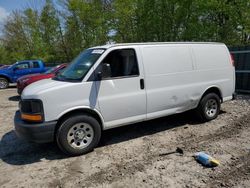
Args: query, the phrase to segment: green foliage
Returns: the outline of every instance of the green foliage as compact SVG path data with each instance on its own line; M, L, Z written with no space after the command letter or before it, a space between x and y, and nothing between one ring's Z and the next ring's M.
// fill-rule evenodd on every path
M68 44L72 50L71 54L74 56L76 55L85 48L90 47L94 45L99 45L103 44L107 42L107 34L109 30L108 25L107 27L106 11L101 0L86 1L84 0L69 0L65 3L67 3L67 8L68 16L66 17L66 21L65 36L67 41L71 41Z
M8 60L8 53L5 48L1 45L0 46L0 64L6 64L6 63Z
M241 45L250 44L250 0L147 0L59 0L55 1L47 0L44 6L39 10L28 8L22 11L13 11L5 23L1 38L0 51L0 63L12 63L19 60L26 59L34 59L38 58L48 62L68 62L83 50L89 47L104 44L111 41L120 42L137 42L160 41L214 41L223 42L229 45ZM56 7L53 2L57 3Z

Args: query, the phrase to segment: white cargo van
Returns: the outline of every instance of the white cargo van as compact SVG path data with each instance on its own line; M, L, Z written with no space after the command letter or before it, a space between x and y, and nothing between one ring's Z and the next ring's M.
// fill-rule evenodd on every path
M98 144L103 130L182 112L195 108L202 120L208 121L216 118L220 110L220 104L233 98L235 83L235 71L230 54L226 46L220 43L138 43L136 44L116 44L94 47L84 51L61 73L52 79L41 80L30 85L23 92L20 103L20 108L15 117L15 127L17 135L27 140L41 143L55 140L62 151L70 155L79 155L90 151Z

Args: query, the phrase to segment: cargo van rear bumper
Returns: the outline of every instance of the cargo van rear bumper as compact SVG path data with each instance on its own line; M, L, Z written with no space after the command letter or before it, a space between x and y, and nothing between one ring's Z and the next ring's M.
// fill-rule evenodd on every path
M38 143L44 143L53 142L54 140L54 134L57 121L48 122L38 123L29 123L22 120L21 119L20 113L18 110L15 115L14 121L15 129L17 136L27 141Z

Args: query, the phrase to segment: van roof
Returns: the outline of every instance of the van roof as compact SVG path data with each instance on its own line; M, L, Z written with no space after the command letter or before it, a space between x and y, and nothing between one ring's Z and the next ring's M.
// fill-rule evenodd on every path
M214 42L146 42L144 43L120 43L108 44L100 46L92 47L95 48L103 48L107 49L112 47L121 46L127 46L144 45L155 45L172 44L203 44L220 45L224 45L224 43Z

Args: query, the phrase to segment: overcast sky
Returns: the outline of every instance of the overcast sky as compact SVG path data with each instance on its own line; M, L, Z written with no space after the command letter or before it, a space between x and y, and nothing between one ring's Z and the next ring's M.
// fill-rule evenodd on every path
M22 10L27 7L38 8L42 6L44 4L45 0L0 0L0 24L2 24L4 20L5 20L8 15L9 14L14 10Z
M22 10L28 7L30 7L38 9L44 4L46 0L0 0L0 35L1 37L4 22L9 14L13 11L16 10Z
M2 6L1 5L1 1L2 1L4 0L0 0L0 25L8 15L8 11Z

